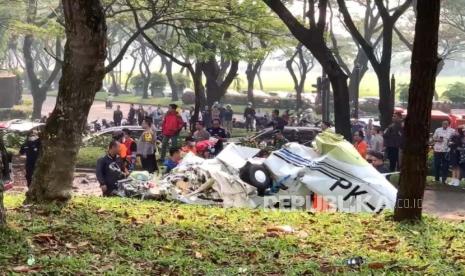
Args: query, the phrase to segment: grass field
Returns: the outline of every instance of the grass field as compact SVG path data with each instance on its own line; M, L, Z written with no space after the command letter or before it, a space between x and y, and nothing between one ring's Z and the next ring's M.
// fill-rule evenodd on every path
M9 229L0 231L0 271L6 275L28 272L40 275L312 275L335 274L368 275L464 275L465 249L465 224L451 223L428 218L419 224L399 224L392 221L390 214L384 215L294 212L278 212L243 209L226 209L114 198L76 197L63 210L55 206L22 207L23 196L7 194L5 198ZM359 267L348 267L345 260L357 256L364 258L364 264ZM290 226L293 232L287 234L270 229L284 225Z
M262 74L262 78L265 91L277 91L290 92L294 91L292 79L286 71L279 72L275 71L264 71ZM374 73L370 72L363 77L361 84L360 93L361 97L378 97L378 84L376 75ZM440 96L447 88L447 86L455 82L465 82L465 77L455 76L438 76L436 86ZM319 75L312 73L308 75L306 85L306 93L315 90L312 85L316 83L316 80ZM239 77L241 81L239 87L237 87L237 82L234 82L230 89L239 90L246 90L247 84L246 79L244 74L240 74ZM403 83L410 83L410 74L403 74L401 75L395 75L397 85ZM258 80L255 84L257 90L259 86Z
M291 79L288 74L280 72L264 72L262 77L265 91L293 91L293 84ZM361 97L378 97L378 84L376 76L374 73L367 73L362 80L360 90ZM465 82L465 77L460 77L456 76L452 77L446 76L438 76L436 85L439 95L440 95L446 90L448 85L457 82ZM319 76L312 74L308 76L306 86L306 93L315 90L311 85L316 83L316 78ZM407 73L403 75L395 75L397 85L403 83L410 83L410 77ZM246 82L242 80L242 87L246 87ZM255 87L259 87L257 82Z

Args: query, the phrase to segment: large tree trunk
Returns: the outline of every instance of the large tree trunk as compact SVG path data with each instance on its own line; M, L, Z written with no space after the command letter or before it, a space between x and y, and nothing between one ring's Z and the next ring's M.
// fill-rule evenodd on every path
M368 59L363 51L364 50L359 49L355 60L354 61L354 65L350 74L349 79L349 93L350 101L354 110L354 115L358 118L358 106L360 95L360 85L362 80L364 76L368 70Z
M346 139L351 140L350 111L350 107L347 80L347 76L342 70L340 66L337 62L331 50L326 44L325 38L326 12L328 1L319 1L319 9L320 13L318 23L308 29L297 20L281 1L277 0L263 0L280 18L286 25L291 32L312 54L316 58L328 75L334 92L334 110L338 110L335 113L335 125L337 133L342 134ZM314 13L309 12L308 16L314 18Z
M33 34L27 34L24 39L23 46L23 52L27 76L29 82L30 90L33 100L33 110L32 119L40 119L43 102L45 101L47 92L54 80L57 76L61 68L60 62L56 62L54 69L50 75L50 77L41 84L41 80L37 76L35 69L35 62L32 53L34 38ZM29 24L36 24L37 6L37 0L28 0L27 5L27 15L26 22ZM56 55L59 59L61 55L61 41L60 37L56 37Z
M203 72L206 78L206 97L208 106L212 106L216 102L220 101L226 93L233 80L234 80L237 74L239 62L237 61L232 61L226 76L225 75L228 68L225 66L221 69L216 60L213 58L205 62L201 62L200 64Z
M96 92L100 90L105 73L105 62L107 41L106 36L106 26L103 8L99 0L62 0L65 19L65 27L67 39L65 51L62 77L60 81L58 96L55 108L47 122L45 129L41 136L42 142L41 154L37 163L31 187L27 194L28 202L65 201L71 198L74 168L82 138L82 134L85 130L87 123L87 117Z
M259 60L255 62L249 62L247 66L246 72L247 82L247 92L248 102L254 104L254 94L253 94L255 78L256 78L259 68L262 62L263 61Z
M422 208L421 204L423 199L427 170L426 162L427 158L427 145L429 138L429 129L431 117L432 101L435 89L436 75L437 67L439 60L437 55L438 45L438 35L440 11L440 0L417 1L417 17L415 31L414 47L412 53L411 80L409 92L408 113L405 123L404 133L405 135L405 146L403 153L402 165L400 179L400 185L397 197L397 202L394 215L394 219L398 221L407 220L421 220Z
M195 97L195 107L194 114L191 120L194 122L198 121L199 115L202 109L203 110L207 103L206 100L205 90L202 79L202 74L201 65L197 62L194 69L192 66L188 66L188 70L193 80ZM195 124L192 124L192 127L191 131L195 131Z
M6 211L4 207L3 200L4 187L3 184L2 180L0 178L0 230L6 223Z
M378 83L380 91L379 92L379 104L380 118L380 122L382 129L387 128L391 123L394 110L394 104L392 95L390 75L390 69L385 68L384 72L378 74Z
M147 55L147 50L145 46L141 43L141 52L142 58L139 69L140 69L141 76L142 76L144 80L142 89L143 91L142 98L144 99L148 99L148 94L151 76L150 68L149 67L149 63Z
M174 102L179 100L178 94L179 95L180 93L180 88L177 86L175 81L173 77L173 73L172 69L173 65L173 61L169 60L165 57L161 55L159 56L162 57L163 63L165 64L166 72L166 76L172 92L172 95L171 100Z

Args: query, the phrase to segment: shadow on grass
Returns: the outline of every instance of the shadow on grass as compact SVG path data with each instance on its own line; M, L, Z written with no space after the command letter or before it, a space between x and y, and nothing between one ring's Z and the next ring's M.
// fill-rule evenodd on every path
M333 213L273 212L244 209L226 209L120 199L86 198L76 198L60 212L40 213L18 207L18 197L7 196L6 204L9 209L9 229L0 234L0 243L5 250L0 250L0 265L12 272L14 267L25 265L30 253L34 256L41 273L76 274L92 274L99 273L132 274L149 273L162 274L217 275L221 274L292 275L333 273L358 273L367 274L388 272L401 274L410 273L422 273L435 274L441 271L464 271L457 258L464 245L463 225L452 224L427 218L424 223L415 225L394 223L389 216L358 215ZM286 235L269 235L267 228L277 225L291 225L296 232ZM362 256L367 263L358 268L349 268L344 263L346 259L355 256Z

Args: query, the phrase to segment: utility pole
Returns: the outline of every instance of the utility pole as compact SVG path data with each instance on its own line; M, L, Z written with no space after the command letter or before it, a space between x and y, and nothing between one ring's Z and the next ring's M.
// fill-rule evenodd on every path
M322 117L323 121L330 121L330 84L329 80L326 75L327 74L323 72L323 76L321 78L321 83L322 103Z
M352 116L355 118L358 118L359 112L359 98L360 80L360 65L357 63L355 66L354 70L356 85L357 89L355 91L353 99L353 112Z

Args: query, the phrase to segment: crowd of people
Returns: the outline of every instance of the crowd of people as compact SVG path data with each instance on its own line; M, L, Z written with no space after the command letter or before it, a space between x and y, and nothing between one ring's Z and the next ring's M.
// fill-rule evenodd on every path
M395 113L393 117L393 121L391 125L383 131L379 126L373 125L371 119L367 125L357 122L353 122L352 126L354 146L361 155L379 171L382 173L392 173L400 170L400 165L403 143L403 118L401 113ZM433 155L432 168L434 172L435 182L457 186L460 184L460 180L465 176L465 141L464 126L461 126L456 130L450 127L450 121L443 121L441 127L436 129L432 135L431 139L430 148ZM448 182L449 171L451 171L451 177ZM385 160L387 161L388 167L385 166Z
M225 122L215 106L212 110L211 122L207 128L204 120L195 121L195 129L185 140L181 147L178 142L181 131L187 128L186 118L179 112L177 104L169 104L167 113L162 113L161 106L154 110L149 109L150 113L144 111L142 107L135 111L132 105L128 115L128 122L134 123L144 116L140 124L143 128L143 132L136 143L131 137L130 129L124 128L122 132L114 133L106 155L97 161L96 174L104 195L111 195L117 188L116 184L118 180L125 179L136 166L138 156L142 169L151 173L159 172L166 173L170 171L178 165L184 155L190 152L204 158L212 158L222 151L224 143L231 134L224 126ZM160 160L155 159L158 151L157 142L157 123L161 129L161 146L159 154ZM117 106L115 113L116 117L121 118L120 110Z

